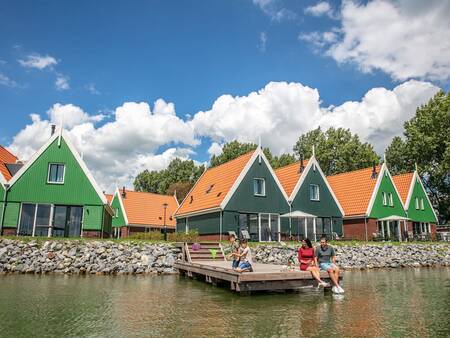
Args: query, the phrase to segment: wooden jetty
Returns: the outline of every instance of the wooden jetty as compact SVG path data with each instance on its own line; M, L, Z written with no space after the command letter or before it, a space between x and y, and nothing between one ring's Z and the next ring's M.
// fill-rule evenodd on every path
M182 250L183 259L175 263L174 267L178 269L180 273L188 277L202 279L208 283L215 285L224 285L229 287L233 291L240 293L248 293L260 291L301 291L310 290L317 286L317 282L313 278L310 272L298 271L283 271L281 265L253 263L253 272L245 272L241 273L234 271L231 267L231 262L226 260L220 243L209 243L200 243L200 249L192 250L192 243L177 243ZM321 272L321 277L324 281L331 282L327 272ZM340 277L342 280L343 272ZM212 257L215 252L215 258Z

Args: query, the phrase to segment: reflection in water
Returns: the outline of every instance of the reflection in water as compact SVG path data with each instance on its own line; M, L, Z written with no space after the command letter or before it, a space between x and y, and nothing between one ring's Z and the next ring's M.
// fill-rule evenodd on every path
M407 269L366 272L347 272L345 278L346 295L334 295L313 290L309 293L263 294L248 296L237 296L226 289L213 287L205 283L176 276L157 277L143 276L47 276L13 275L0 276L0 336L10 337L51 336L174 336L197 337L223 336L228 337L280 337L345 336L349 337L424 336L450 336L450 269Z

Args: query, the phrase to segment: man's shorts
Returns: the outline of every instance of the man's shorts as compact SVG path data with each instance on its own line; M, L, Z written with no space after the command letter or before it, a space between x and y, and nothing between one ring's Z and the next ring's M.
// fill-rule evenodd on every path
M322 270L327 271L328 269L333 268L337 268L337 266L333 263L321 263L319 264L320 270Z

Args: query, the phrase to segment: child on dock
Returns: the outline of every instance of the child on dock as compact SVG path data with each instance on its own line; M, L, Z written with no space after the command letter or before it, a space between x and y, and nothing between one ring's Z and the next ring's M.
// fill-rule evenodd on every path
M235 234L231 234L229 237L229 243L230 243L227 249L227 254L228 259L232 259L232 268L235 269L239 266L240 259L239 258L239 254L240 246L236 239L236 238Z
M242 252L241 253L237 255L239 257L240 261L239 267L235 270L238 272L253 272L252 263L253 265L251 251L249 247L248 246L247 240L243 239L241 243Z

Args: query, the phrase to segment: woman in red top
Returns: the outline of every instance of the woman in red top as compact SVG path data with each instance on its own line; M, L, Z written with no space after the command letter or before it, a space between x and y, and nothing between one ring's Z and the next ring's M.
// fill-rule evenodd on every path
M315 265L314 260L314 256L315 252L311 242L308 238L302 239L302 244L298 251L298 258L300 265L300 271L310 271L313 277L318 281L321 286L325 287L329 286L329 284L321 280L320 276L320 272L319 268Z

